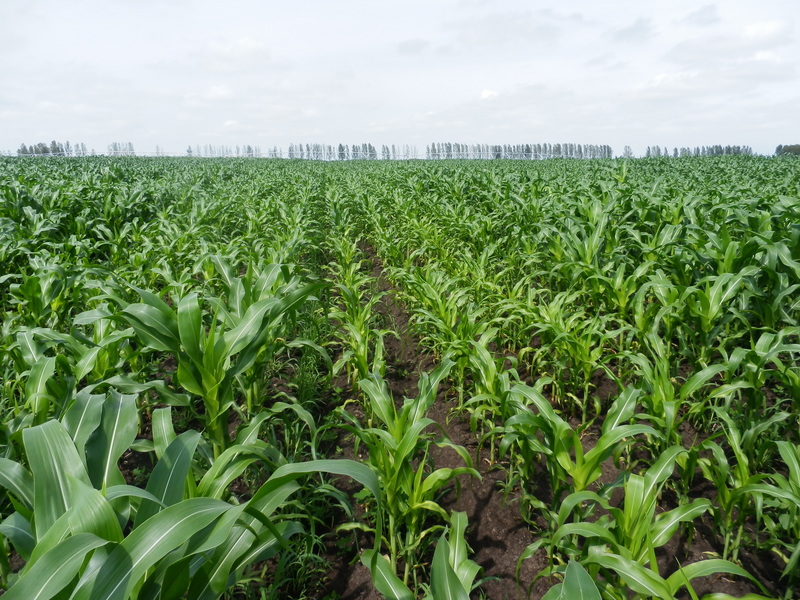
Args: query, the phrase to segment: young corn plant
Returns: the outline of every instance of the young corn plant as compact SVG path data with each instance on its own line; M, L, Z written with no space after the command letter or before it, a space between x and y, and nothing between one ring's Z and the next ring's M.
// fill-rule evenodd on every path
M656 598L660 600L673 600L680 589L690 585L690 581L697 577L720 573L733 574L754 580L744 569L728 561L717 559L705 560L682 567L671 576L664 578L659 574L656 550L671 539L682 523L690 523L712 507L708 499L700 498L666 512L656 513L660 491L665 481L672 473L678 457L687 451L681 447L671 447L642 475L627 474L622 487L624 495L622 509L611 505L607 499L591 491L576 492L567 497L559 510L557 528L551 535L535 543L527 549L520 560L524 560L545 544L549 544L551 557L554 549L583 565L593 580L597 582L603 597L624 600L630 598L630 592L634 592L634 598ZM608 513L593 522L582 520L569 522L576 513L588 513L584 510L576 511L575 507L586 503L604 509ZM565 571L570 567L563 564L543 569L537 577Z
M695 324L696 338L694 345L694 356L698 364L704 367L710 365L716 351L739 336L741 329L736 329L731 325L737 316L737 312L730 310L728 304L732 302L748 277L755 275L760 271L757 266L748 266L736 274L728 273L706 277L684 291L682 298L685 309L685 319ZM749 324L745 321L742 326L749 329Z
M270 277L286 277L286 271L277 265L266 272L248 297L245 287L232 280L230 297L226 306L217 305L216 315L204 315L197 294L193 293L180 299L175 310L157 296L145 290L138 290L143 302L129 305L122 311L121 318L130 324L141 341L154 350L172 353L178 364L176 379L182 387L202 400L203 412L199 415L210 436L215 458L229 445L228 422L229 414L236 401L235 388L237 377L248 372L265 349L277 343L276 327L294 312L321 284L302 284L296 279L290 279L273 294L269 290ZM252 404L246 409L251 415L256 407Z
M425 430L438 425L425 415L435 399L439 383L453 367L453 362L447 360L430 374L421 374L418 398L405 400L399 411L382 378L374 374L369 379L358 382L368 401L367 411L373 424L364 427L343 408L340 412L347 423L343 428L354 434L359 442L363 443L368 454L366 461L380 482L386 532L383 542L388 550L388 558L392 573L401 578L403 584L419 590L419 577L423 565L422 561L434 533L442 529L442 525L430 522L431 516L447 523L449 515L437 502L438 496L448 484L461 475L480 476L472 466L471 460L465 449L445 439L436 440ZM437 446L453 449L467 466L454 468L431 468L430 447L434 442Z
M564 570L563 577L563 581L555 585L543 596L542 600L569 600L573 598L579 598L587 600L602 600L598 587L594 580L584 567L578 562L570 560Z
M647 342L648 354L639 353L627 355L628 361L632 364L639 379L636 385L644 392L641 397L642 413L636 417L646 421L659 432L659 436L653 440L654 452L658 453L670 447L681 444L680 425L687 418L701 418L708 412L707 399L698 399L696 394L718 374L724 371L726 366L718 364L707 366L679 385L673 374L674 370L673 359L666 343L656 334L647 334L644 338Z
M587 423L590 405L594 410L595 418L602 410L598 399L592 397L592 377L596 371L602 368L604 357L608 355L608 344L618 336L621 331L609 331L610 319L606 316L596 315L592 317L581 309L573 310L570 306L579 300L580 294L576 292L571 294L559 293L548 303L543 303L538 307L539 317L536 322L535 333L541 338L541 345L534 354L531 368L552 373L553 402L573 416L580 414L582 423Z
M638 393L634 390L629 390L619 396L612 405L602 426L601 435L592 448L584 449L581 432L575 430L556 413L548 401L536 390L524 384L517 384L513 390L525 398L527 406L506 422L504 436L500 446L501 456L513 446L517 446L521 462L516 468L521 481L534 481L536 476L537 461L531 459L543 455L547 467L552 493L552 503L549 507L534 499L533 506L545 510L545 516L550 518L557 513L566 495L587 490L602 474L602 463L614 454L619 455L627 444L632 443L637 435L658 436L657 432L651 427L639 424L632 425L624 424L632 418Z
M787 469L787 474L773 473L759 483L751 484L742 488L742 494L758 494L763 500L763 506L758 506L758 511L769 534L769 538L764 546L772 550L786 566L782 574L788 585L785 598L790 598L794 592L800 589L800 527L800 447L785 441L779 441L775 443Z
M726 383L715 390L712 396L722 400L721 406L730 414L740 415L745 421L750 422L761 419L763 414L770 410L764 390L772 378L788 386L789 393L800 390L794 380L800 372L796 364L796 359L800 351L800 344L787 342L787 338L798 334L798 328L787 328L778 333L766 331L762 333L751 347L736 347L729 354L724 353L723 358L726 374Z
M723 409L714 409L723 425L722 429L729 448L729 452L712 439L706 440L700 447L701 451L708 450L711 456L699 458L699 465L705 478L715 486L717 493L714 506L713 516L717 530L721 532L723 537L723 558L738 561L739 550L744 542L743 536L746 520L750 517L758 517L763 500L759 485L768 475L754 469L754 458L761 454L760 445L772 446L769 438L761 439L778 421L785 419L788 415L775 415L770 419L744 429L739 427Z
M420 586L424 589L423 600L438 600L442 598L457 600L468 600L471 592L479 586L481 581L474 581L481 569L475 562L467 558L469 549L464 538L467 522L466 512L454 512L450 514L448 530L441 535L437 543L430 569L430 581ZM388 559L371 549L362 553L361 562L372 570L375 588L389 600L412 600L418 597L393 571Z
M53 420L23 431L27 465L0 458L0 485L6 489L16 510L0 524L0 529L27 563L17 575L7 574L5 596L14 599L71 597L85 599L183 598L216 599L237 583L249 565L288 550L288 539L303 534L303 528L294 515L296 509L285 510L290 497L300 489L295 480L309 473L324 472L354 477L374 494L379 491L376 478L366 466L350 461L315 461L278 466L247 502L231 503L222 499L231 481L253 462L274 457L265 443L258 440L258 426L253 426L239 438L242 443L229 448L197 484L192 473L192 459L202 436L193 430L174 437L167 412L155 418L154 448L160 457L144 490L125 484L116 465L119 457L132 443L137 428L135 398L112 393L109 397L85 394L66 415L63 423Z
M346 365L350 373L350 378L354 386L360 380L368 377L373 370L383 376L385 372L385 364L383 356L384 336L394 333L390 329L375 329L375 319L374 308L386 293L372 293L371 289L375 279L357 270L363 261L355 263L342 263L338 276L339 282L334 284L338 292L339 304L331 307L329 317L339 325L338 335L339 340L345 350L333 369L334 374Z
M473 352L469 355L469 365L474 395L462 406L469 415L472 432L477 433L483 442L488 439L490 448L489 463L495 464L497 440L502 437L505 422L513 416L523 410L525 397L514 390L514 384L519 383L519 376L513 368L507 369L502 368L508 359L497 359L492 356L487 347L489 341L494 340L496 329L489 329L478 341L474 342ZM537 392L551 380L542 377L537 383Z
M270 363L281 349L301 347L312 350L330 367L330 359L326 351L311 339L287 339L296 323L299 311L308 307L308 301L313 300L315 292L325 288L322 283L305 283L299 275L294 274L291 265L272 263L263 265L255 260L249 262L243 277L237 277L229 263L216 254L211 259L224 289L224 296L207 296L207 301L216 317L229 329L236 329L257 303L279 301L265 316L268 320L270 312L277 311L270 322L261 322L261 332L256 339L261 341L261 347L256 353L251 366L238 373L235 377L244 399L244 410L246 415L253 414L258 410L263 397L265 366ZM285 303L284 308L279 308L280 303Z
M453 380L459 392L459 402L463 401L465 373L474 342L490 328L490 324L483 317L487 309L478 307L472 300L468 289L461 287L457 279L449 276L435 264L429 264L422 268L415 268L409 271L398 272L398 276L412 303L416 304L412 321L421 334L423 342L430 346L438 356L446 356L455 362Z

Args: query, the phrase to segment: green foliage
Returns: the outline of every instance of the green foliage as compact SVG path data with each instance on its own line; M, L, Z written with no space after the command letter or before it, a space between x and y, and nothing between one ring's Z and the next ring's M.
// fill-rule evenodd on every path
M335 370L348 369L353 381L362 381L365 420L349 421L374 473L382 473L380 494L416 499L420 506L373 507L370 526L394 576L411 568L414 594L431 591L427 562L450 583L459 571L453 553L454 517L433 507L448 478L428 462L435 426L401 448L405 433L424 421L427 401L412 411L385 401L380 378L391 377L383 342L390 333L375 310L385 298L369 268L381 267L411 315L411 329L436 356L452 359L449 376L492 464L507 469L506 491L522 486L526 518L542 527L565 553L553 570L567 570L570 556L628 592L600 585L601 595L671 595L704 573L742 573L731 565L747 551L773 553L786 573L772 588L787 598L797 594L797 553L795 463L800 402L800 203L800 166L795 161L743 156L671 159L436 162L361 161L346 165L320 162L83 157L74 160L0 157L0 481L5 489L1 541L31 563L19 577L0 559L4 586L30 598L43 572L53 573L44 595L80 584L84 597L91 574L105 567L124 577L124 563L151 521L182 516L182 502L209 510L186 524L191 543L165 540L132 589L142 597L179 597L188 590L186 565L211 582L214 590L249 579L243 567L261 538L264 553L279 552L277 564L314 562L282 551L282 540L293 536L308 553L319 546L317 527L332 526L328 500L344 504L342 494L315 474L264 520L244 508L233 482L254 494L276 472L327 452L333 418L319 413L341 394L326 388L333 367L323 347L342 348ZM677 518L677 532L690 536L698 514L713 518L725 562L701 561L663 579L649 560L661 514ZM155 467L137 465L144 488L122 487L118 459L127 446L155 455ZM36 448L45 431L70 462L54 472ZM673 485L680 501L674 507L633 501L634 495ZM649 471L674 451L674 476L648 486ZM690 495L700 476L714 488L711 509ZM631 472L614 483L597 484L613 460ZM553 502L537 499L529 481L550 480ZM243 535L227 550L215 542L228 525ZM615 488L626 495L619 514L603 508ZM152 426L153 438L131 441L138 423ZM413 459L396 465L381 457L391 449ZM391 540L419 557L391 557ZM399 535L409 522L421 535L419 543ZM78 503L98 517L95 526L78 516ZM449 523L449 562L442 541L432 546ZM50 506L42 493L43 481L57 487ZM390 513L403 522L388 535ZM70 560L43 560L56 551ZM51 423L66 431L73 450ZM605 538L591 526L607 524ZM629 520L636 505L643 521ZM69 520L68 536L55 533Z
M82 456L66 428L56 420L23 431L29 470L5 458L0 466L0 483L15 496L19 507L0 527L27 563L5 595L11 598L53 598L71 592L73 598L102 599L142 597L178 598L188 591L193 598L219 598L251 563L267 559L286 546L286 539L303 531L299 523L279 513L289 497L299 489L295 480L309 473L324 472L353 477L368 488L381 506L377 479L367 467L351 461L316 461L283 465L275 470L246 503L234 504L201 494L225 488L232 478L230 469L211 470L197 487L190 477L192 458L200 436L191 430L174 438L165 449L144 490L111 481L108 476L111 460L130 445L132 437L120 430L112 440L106 439L107 423L119 422L119 405L129 405L132 399L112 395L104 403L100 422ZM231 447L229 457L219 457L228 466L235 450L240 458L259 454L258 445Z
M433 420L425 416L435 399L439 383L452 368L453 362L447 360L431 374L421 374L417 399L405 399L399 411L383 380L377 374L359 383L369 402L372 426L362 425L345 411L341 411L344 418L353 424L343 426L363 443L368 454L367 462L378 477L386 526L385 544L388 549L390 570L396 576L402 564L402 583L408 587L413 576L415 582L422 558L433 534L443 527L436 522L447 522L450 518L446 510L437 503L438 496L444 488L460 475L480 476L472 466L470 457L463 447L453 444L445 438L434 441L426 430L437 425ZM451 448L467 466L452 468L435 468L429 456L429 448L434 443L440 447ZM383 567L376 573L382 577Z

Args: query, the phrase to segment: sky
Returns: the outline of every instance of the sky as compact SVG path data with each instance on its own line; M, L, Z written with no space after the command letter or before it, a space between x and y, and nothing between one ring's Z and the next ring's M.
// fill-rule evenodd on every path
M386 1L336 0L68 0L0 1L0 152L16 152L22 143L78 141L101 154L113 142L131 142L138 153L185 153L188 145L287 147L291 143L416 145L421 151L431 142L504 144L553 143L609 144L618 155L627 144L639 155L649 146L749 145L756 153L771 154L778 144L800 143L800 13L795 0L753 0L642 2L623 1L421 0Z

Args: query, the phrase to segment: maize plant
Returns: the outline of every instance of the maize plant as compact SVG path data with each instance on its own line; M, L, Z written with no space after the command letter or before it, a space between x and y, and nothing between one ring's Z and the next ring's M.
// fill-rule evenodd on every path
M524 384L517 384L512 391L525 397L524 408L506 422L504 435L500 447L501 455L513 446L517 446L522 462L515 466L522 481L534 481L537 465L534 457L543 456L546 464L552 493L552 504L549 508L540 502L535 503L552 514L562 505L564 495L586 490L602 475L602 463L614 454L619 455L626 445L632 443L637 435L657 436L657 432L651 427L639 424L631 425L626 423L633 415L637 394L631 390L623 394L614 402L602 427L600 436L592 447L585 450L580 431L575 430L555 412L550 404L538 391Z
M451 598L461 600L468 600L470 593L481 583L474 581L481 568L473 561L467 558L469 548L464 539L467 522L466 513L454 512L450 516L448 530L442 534L437 543L430 571L430 582L422 598L426 600L436 600L440 598ZM361 562L371 569L376 589L389 600L412 600L417 596L395 574L388 559L371 549L362 553Z
M635 160L349 161L198 160L86 156L70 160L0 156L0 455L35 478L25 445L56 419L73 431L86 431L81 410L106 423L93 408L136 394L137 417L160 430L133 445L162 459L173 441L197 443L178 503L156 513L158 493L109 500L126 539L181 501L212 500L235 506L234 480L265 480L286 462L324 455L337 417L316 412L340 393L327 387L332 370L323 347L338 343L353 379L362 383L364 419L346 420L360 448L387 442L364 458L376 470L391 471L379 452L389 448L386 418L401 421L402 405L389 410L379 381L392 356L382 352L383 326L374 314L383 294L365 267L363 247L370 245L411 316L414 329L438 358L450 356L452 385L499 466L507 470L506 493L522 493L525 518L556 532L561 501L575 494L635 493L652 464L676 445L676 472L662 483L678 491L658 499L653 519L697 502L697 468L705 481L718 538L705 541L744 565L760 552L776 559L787 574L767 583L774 596L796 596L796 539L791 455L798 443L800 284L800 166L782 157L725 156ZM601 596L693 594L691 586L699 572L731 572L727 564L701 561L664 578L620 537L631 528L596 501L573 503L565 527L605 516L613 540L571 533L557 541L578 555L588 546L602 551L571 567L563 555L564 582L552 595L571 593L581 565L628 590L600 586ZM146 572L153 582L131 588L140 597L164 597L196 594L176 573L216 553L207 543L172 549ZM437 539L453 520L435 510L419 510L429 518L405 587L413 593L439 595L425 575ZM368 557L373 571L388 563L398 580L405 578L405 558L391 555L389 538L400 548L414 543L381 531L378 551ZM124 540L116 540L86 553L60 593L65 596ZM438 436L431 424L406 470L423 481L437 470L424 457ZM30 509L15 491L1 508L9 519L5 547L23 518L36 525ZM276 544L297 524L287 514L314 496L296 493L275 512ZM79 457L108 444L110 425L74 442ZM21 596L35 580L28 572L17 578L0 559L7 586ZM600 487L598 469L608 474L612 457L632 472ZM545 472L555 498L539 498L531 483ZM98 496L75 483L75 497L88 506L101 506ZM261 535L262 526L237 520L218 503L219 516ZM413 513L382 504L372 517ZM167 421L178 432L198 423L203 433L168 434ZM92 490L103 496L100 475L87 476ZM64 538L68 550L97 540ZM237 561L230 582L249 577ZM691 551L691 521L679 526ZM120 484L114 469L109 468L106 490ZM209 576L218 590L227 566ZM321 519L303 516L302 523L313 530ZM630 574L649 580L647 592ZM270 439L263 448L252 436Z
M364 260L359 258L362 254L354 242L346 242L350 230L345 230L337 240L334 250L338 258L331 265L333 275L332 282L338 292L338 304L330 309L329 318L336 322L341 331L337 335L344 350L341 357L334 366L334 374L346 365L350 373L350 379L354 386L359 380L367 378L373 371L382 376L386 373L383 353L385 336L394 333L388 329L379 329L374 326L376 319L374 308L386 293L376 293L371 289L375 287L375 278L361 271Z
M175 311L157 296L145 290L138 290L144 302L128 305L120 316L131 325L141 341L154 350L171 353L178 362L177 380L184 389L202 400L203 410L201 417L211 438L216 457L229 445L228 422L229 413L236 401L234 386L236 377L250 369L264 348L276 340L269 335L274 335L275 326L307 299L321 284L301 285L297 282L290 282L275 296L249 298L253 302L243 311L239 303L222 308L205 323L198 295L193 293L181 298ZM235 295L244 303L248 298L243 295Z
M156 435L160 457L144 490L124 484L115 461L133 441L137 427L134 398L113 393L106 398L87 395L65 416L64 423L53 420L22 432L28 467L7 459L0 459L0 483L14 500L16 511L3 520L0 529L27 564L13 577L5 568L6 597L19 598L73 597L86 599L151 597L166 598L219 598L242 574L249 564L265 559L286 548L288 539L303 532L300 523L280 516L280 508L299 487L294 481L308 473L323 472L351 476L366 485L372 494L378 491L377 481L369 469L351 461L316 461L280 465L247 502L234 504L218 499L246 462L261 459L268 447L257 439L257 426L242 437L242 444L229 448L197 485L191 475L192 458L201 436L192 430L175 437Z
M447 513L437 502L437 498L446 486L459 476L464 474L479 477L465 449L444 438L434 440L425 430L437 424L425 415L434 401L439 383L453 367L452 361L445 361L433 373L421 375L418 398L405 400L399 411L383 380L377 374L359 383L369 402L372 426L362 426L355 418L342 409L341 414L350 424L342 426L363 443L368 456L366 460L377 476L381 487L382 509L385 513L386 537L383 541L388 550L390 570L396 576L402 575L402 583L407 587L413 582L416 590L423 557L433 534L443 528L429 518L434 517L446 522L449 518ZM451 449L464 461L465 467L435 469L430 458L430 446L434 444Z
M776 445L788 471L786 475L779 473L768 474L766 478L759 483L750 484L741 489L741 494L757 494L763 501L763 506L759 506L759 514L769 534L768 547L779 556L786 565L781 576L788 582L787 598L800 587L800 576L798 576L798 565L800 565L800 447L785 441L777 441Z
M542 544L549 543L553 557L553 549L558 548L559 553L579 562L586 568L591 578L597 581L604 598L629 598L628 590L632 590L639 597L672 600L682 587L691 585L690 581L697 577L721 573L734 574L752 579L751 575L734 563L719 559L704 560L681 567L678 571L666 578L659 575L655 550L668 542L674 535L681 523L690 523L709 509L711 505L709 499L701 498L656 515L659 492L665 480L672 472L678 456L687 451L679 447L672 447L661 455L657 461L642 475L627 474L622 485L623 494L623 508L612 506L607 499L591 491L575 492L565 499L559 511L557 527L552 533L527 549L520 560L530 557ZM592 522L584 520L569 522L576 513L589 514L585 511L576 511L575 506L589 502L609 512ZM549 567L540 572L539 576L567 570L563 566Z

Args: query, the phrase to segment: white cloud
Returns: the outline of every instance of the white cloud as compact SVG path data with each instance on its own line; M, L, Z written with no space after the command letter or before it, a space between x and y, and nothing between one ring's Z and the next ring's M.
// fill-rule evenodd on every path
M779 43L786 41L791 32L791 27L789 23L783 20L761 21L745 27L745 35L750 38L759 42L775 43Z
M397 44L398 51L403 54L418 54L426 50L430 47L430 42L426 40L417 38L403 41Z
M782 63L782 58L772 51L758 51L752 56L752 60L759 61L774 63Z
M637 43L644 42L650 38L654 33L653 25L651 19L639 16L633 24L616 30L612 34L614 39L620 41L630 43Z
M126 2L30 0L0 3L0 35L9 42L0 53L0 150L15 149L19 144L70 138L101 149L111 141L130 140L139 148L183 151L187 145L248 143L269 146L303 142L396 144L452 140L489 143L553 141L608 143L618 150L624 145L699 145L722 142L753 145L758 151L771 151L793 126L790 109L800 87L798 27L784 0L759 0L758 4L714 2L699 6L690 0L678 0L668 5L640 4L632 14L628 3L614 0L600 4L579 0L563 8L539 9L522 0L409 0L401 5L376 4L367 11L355 0L330 3L312 0L302 6L242 0L235 7L210 0Z
M681 20L682 23L690 25L707 27L715 24L721 22L717 5L709 4L694 10Z

